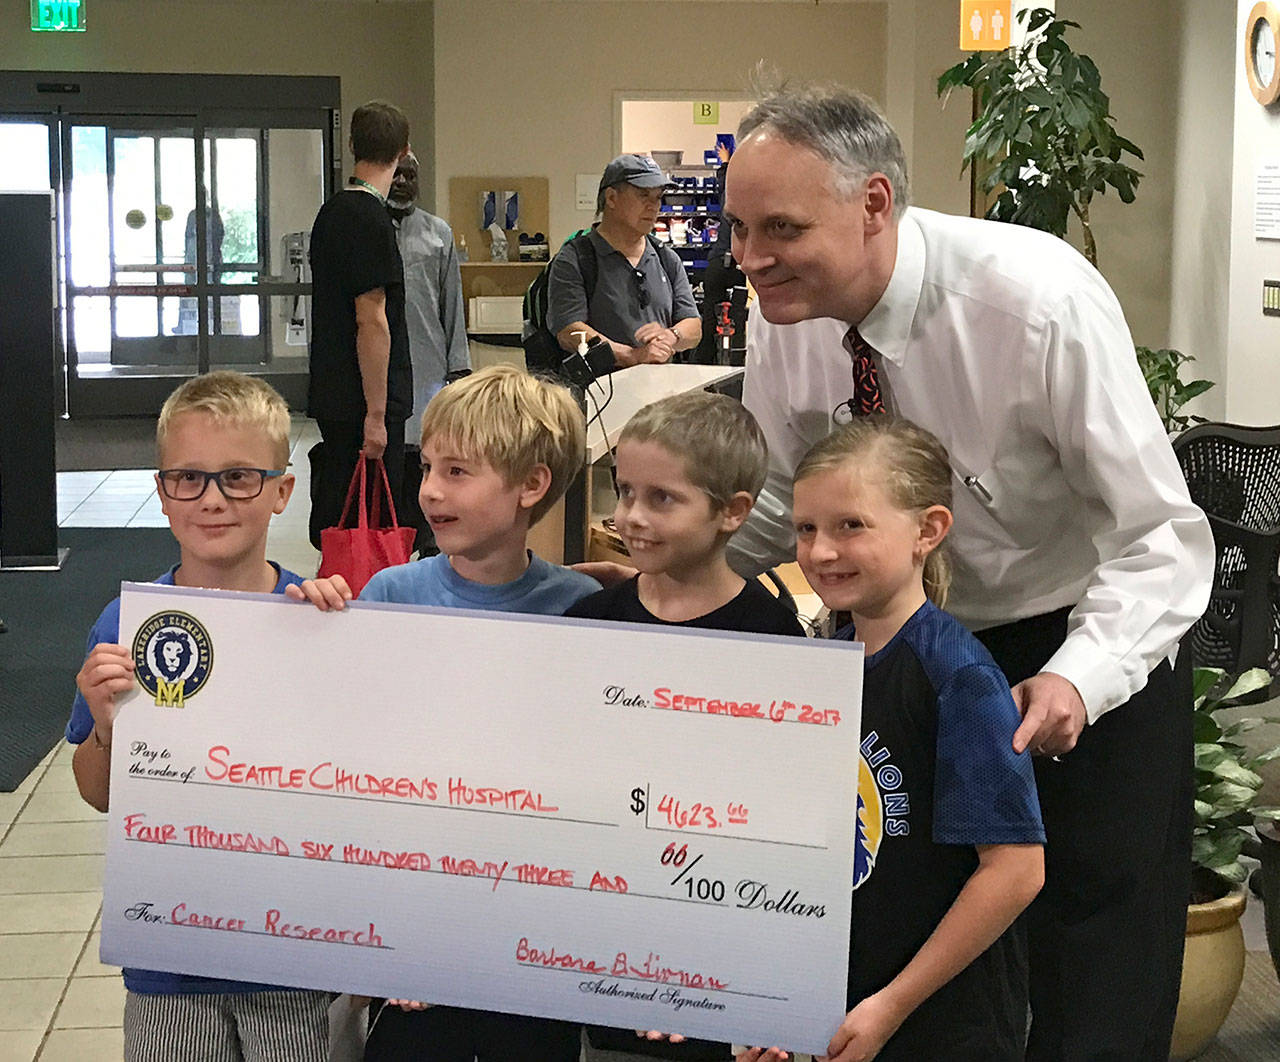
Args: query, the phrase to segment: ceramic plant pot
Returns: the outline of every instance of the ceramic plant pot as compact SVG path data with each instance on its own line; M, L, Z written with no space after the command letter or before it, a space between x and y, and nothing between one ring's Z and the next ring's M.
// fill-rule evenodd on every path
M1180 994L1171 1047L1170 1062L1185 1062L1196 1057L1211 1043L1232 1007L1243 979L1245 956L1243 934L1239 921L1245 908L1246 893L1240 889L1211 902L1189 905Z

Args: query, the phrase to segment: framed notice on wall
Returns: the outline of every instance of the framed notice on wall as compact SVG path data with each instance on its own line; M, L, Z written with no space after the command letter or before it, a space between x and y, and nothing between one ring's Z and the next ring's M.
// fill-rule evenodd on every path
M1254 239L1280 239L1280 162L1267 162L1259 165L1255 184Z

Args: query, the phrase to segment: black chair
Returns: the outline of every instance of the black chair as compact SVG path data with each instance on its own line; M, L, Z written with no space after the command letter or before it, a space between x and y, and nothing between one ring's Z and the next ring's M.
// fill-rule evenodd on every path
M1253 667L1264 667L1274 678L1280 675L1280 431L1280 426L1258 428L1208 422L1186 431L1172 443L1189 488L1192 500L1208 514L1216 548L1214 583L1208 607L1182 642L1190 645L1193 665L1222 668L1232 675Z

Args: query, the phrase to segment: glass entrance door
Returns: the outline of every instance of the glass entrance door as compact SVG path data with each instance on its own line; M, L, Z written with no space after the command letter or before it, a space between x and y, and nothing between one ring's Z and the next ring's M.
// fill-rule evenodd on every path
M103 395L120 393L114 382L130 379L162 399L181 377L224 367L266 374L298 405L307 374L305 236L324 197L324 132L321 128L281 129L242 123L202 126L201 122L99 120L77 117L63 123L69 333L67 347L68 388L71 408L105 413ZM137 386L128 405L137 406Z
M0 190L53 190L58 240L57 371L66 375L65 410L73 416L154 414L179 381L195 373L226 366L267 377L296 409L306 404L310 281L307 259L308 232L319 208L340 180L339 79L266 75L192 75L0 71Z
M199 370L197 329L183 330L181 304L194 293L198 261L188 258L184 231L189 217L197 210L195 137L193 127L121 128L104 123L74 122L65 127L65 165L69 384L73 399L87 381L109 377L187 376Z

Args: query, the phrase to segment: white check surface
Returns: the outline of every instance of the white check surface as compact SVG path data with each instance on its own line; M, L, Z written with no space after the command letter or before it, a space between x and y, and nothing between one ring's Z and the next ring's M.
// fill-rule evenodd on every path
M126 697L115 730L101 956L114 964L394 997L819 1051L844 1017L863 652L853 645L518 616L366 605L331 615L281 598L127 584L122 597L122 643L159 613L186 612L207 632L213 660L205 685L176 708L139 689Z

